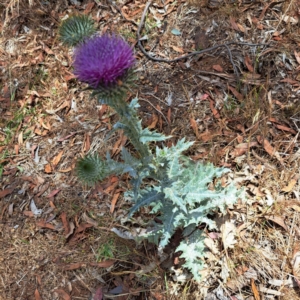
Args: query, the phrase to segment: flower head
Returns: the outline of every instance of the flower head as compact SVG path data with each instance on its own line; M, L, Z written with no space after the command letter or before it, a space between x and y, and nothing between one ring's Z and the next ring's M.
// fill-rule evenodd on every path
M133 50L127 42L118 36L106 34L102 36L96 36L91 38L81 45L75 50L74 63L74 73L78 79L89 84L92 88L96 89L100 86L108 87L117 83L119 79L121 79L134 64L135 60Z

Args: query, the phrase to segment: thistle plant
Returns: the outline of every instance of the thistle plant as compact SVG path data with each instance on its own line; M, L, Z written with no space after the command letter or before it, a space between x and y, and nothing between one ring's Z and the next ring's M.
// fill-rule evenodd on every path
M142 207L147 206L152 214L158 215L159 222L153 222L148 226L146 234L141 237L156 243L162 249L167 245L170 239L177 229L183 229L183 239L176 251L182 251L181 257L185 259L185 266L190 270L197 281L201 279L199 272L204 264L203 258L205 249L203 239L203 232L198 228L200 224L204 224L210 229L215 229L215 224L211 217L214 212L218 210L224 213L227 206L235 203L239 197L244 198L243 192L236 189L233 183L224 187L217 179L231 170L223 168L218 168L209 163L195 163L183 154L194 143L181 139L172 147L150 147L151 143L165 140L169 138L157 132L142 128L141 123L137 115L138 99L133 99L129 105L125 100L127 92L133 82L133 69L135 62L133 50L120 36L106 34L101 36L92 36L83 40L74 50L74 73L79 80L88 84L93 96L97 98L100 103L109 105L118 113L120 121L114 125L114 130L122 129L136 150L135 156L124 148L121 152L121 162L113 160L108 153L104 160L97 155L90 155L78 160L76 169L78 177L86 183L93 184L111 174L119 174L128 173L131 177L131 183L132 189L125 193L125 198L131 201L133 205L128 214L129 219ZM72 36L63 38L68 41L72 39Z

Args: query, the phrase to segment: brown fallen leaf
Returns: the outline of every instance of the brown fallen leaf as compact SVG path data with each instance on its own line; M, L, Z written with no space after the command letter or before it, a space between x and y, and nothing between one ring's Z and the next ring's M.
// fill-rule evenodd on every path
M91 136L87 133L85 133L83 147L83 152L85 153L89 151L91 143Z
M28 217L34 217L34 213L31 211L23 211L23 214Z
M158 121L158 116L155 114L152 115L150 126L149 124L148 128L150 129L154 129L155 128Z
M214 107L215 103L212 99L209 99L210 103L209 105L212 112L215 118L218 119L220 118L220 115L216 108Z
M288 232L288 229L285 223L283 218L279 216L271 215L273 216L264 216L265 218L266 219L271 221L275 223L283 228Z
M57 165L60 161L64 152L63 149L60 153L59 151L59 154L54 157L52 161L52 164L55 168Z
M120 193L116 193L116 195L115 193L111 202L110 213L113 213L115 208L115 206L120 195Z
M93 296L92 300L101 300L103 299L103 295L102 288L100 287L98 287L95 292Z
M51 191L47 196L47 198L51 198L58 194L60 191L60 189L58 189Z
M51 126L48 120L47 124L46 125L42 119L41 117L39 120L40 125L45 129L50 131L51 130Z
M112 151L112 156L116 155L117 154L121 151L122 148L125 144L127 140L127 137L125 135L121 134L120 138L118 140L115 144Z
M74 246L78 244L81 241L87 238L88 236L87 234L83 233L76 233L78 234L73 234L73 236L70 236L72 237L68 240L68 244L71 246Z
M71 297L62 289L57 289L53 291L55 292L60 296L64 299L62 300L71 300Z
M183 54L184 52L183 48L175 46L171 46L173 49L174 50L179 53L182 53Z
M60 216L62 221L65 233L66 234L68 234L70 231L69 221L68 223L66 212L62 212Z
M237 31L241 31L240 30L236 22L234 17L231 16L230 18L230 22L233 29Z
M262 197L266 195L260 190L260 188L253 184L248 184L247 187L254 195L258 197Z
M210 141L215 137L219 135L219 133L217 132L212 132L206 131L200 134L199 135L199 139L204 142L206 142Z
M105 194L108 194L114 190L116 189L114 188L116 188L118 184L118 180L116 181L112 181L111 179L111 183L104 191Z
M35 296L35 300L42 300L42 299L38 290L39 289L36 289L34 294Z
M194 118L190 118L190 123L193 130L197 138L199 137L199 134L198 127L197 123Z
M242 94L238 92L235 88L229 85L228 86L229 89L237 99L239 102L242 102L244 97L243 96Z
M283 165L283 160L280 156L278 152L274 149L268 141L269 140L265 139L261 136L257 136L257 139L259 143L263 146L265 150L271 157L274 156L276 157L279 162Z
M254 73L254 69L252 65L252 62L249 56L246 54L245 57L245 63L249 71L249 72Z
M299 288L300 286L300 246L299 242L296 242L294 246L293 253L293 257L291 263L293 271L294 279L298 286Z
M299 65L300 63L300 53L297 53L295 49L294 52L294 54L296 59L298 63Z
M237 25L240 31L244 33L246 32L246 28L242 25L238 23L237 24Z
M83 13L86 15L90 13L95 5L95 3L91 2L89 4L88 2L85 6L85 9Z
M85 263L81 262L78 262L76 263L65 264L59 265L57 266L64 271L73 270L83 267L87 266L86 265Z
M260 297L259 292L256 286L253 278L251 278L251 288L254 295L255 300L260 300Z
M171 123L171 109L169 106L167 114L167 119L170 125Z
M93 263L94 262L90 263L88 263L92 266L107 268L111 267L115 262L114 260L105 260L105 261Z
M284 82L289 83L292 85L300 86L300 82L296 80L294 80L290 78L285 78L281 80L280 81L280 82Z
M75 234L80 233L91 227L93 227L93 225L91 224L86 223L82 223L76 228L75 233Z
M73 170L73 169L74 168L70 167L66 169L62 169L58 170L58 172L65 173L67 173Z
M250 143L242 143L238 144L235 148L230 154L233 157L238 157L249 151L251 147L255 147L259 144L256 142L252 142Z
M274 124L275 127L281 130L289 132L293 134L297 134L298 133L294 130L286 126L278 124Z
M52 173L52 169L51 164L46 164L44 168L45 173L49 174Z
M95 220L91 218L84 212L82 215L82 219L88 223L94 226L95 227L99 226L98 225L98 222Z
M0 192L0 199L3 198L8 195L12 193L14 189L12 188L7 188L9 189L5 189L1 191Z
M291 179L291 180L288 184L288 185L283 188L282 189L283 192L288 192L292 191L294 187L297 182L297 180L295 179Z
M295 204L291 205L290 207L294 209L295 211L300 212L300 206L299 206Z
M219 65L214 65L212 66L215 71L222 72L224 71L222 67Z
M69 231L65 236L66 240L67 239L74 233L75 227L74 223L70 221L68 227L69 225L70 230Z
M59 138L59 139L56 141L61 142L68 139L78 133L76 132L74 132L64 137Z
M36 221L36 224L38 227L45 228L53 230L56 230L53 224L47 223L45 219L40 219L42 220Z

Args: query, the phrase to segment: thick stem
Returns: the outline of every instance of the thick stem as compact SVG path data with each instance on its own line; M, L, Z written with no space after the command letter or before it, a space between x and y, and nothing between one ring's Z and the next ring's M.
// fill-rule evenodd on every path
M128 137L135 148L139 153L141 157L146 157L150 155L150 151L148 146L140 141L140 131L138 125L138 121L139 121L134 110L131 108L129 106L123 99L118 98L113 98L106 102L119 114L121 120L120 120L128 129L125 133Z

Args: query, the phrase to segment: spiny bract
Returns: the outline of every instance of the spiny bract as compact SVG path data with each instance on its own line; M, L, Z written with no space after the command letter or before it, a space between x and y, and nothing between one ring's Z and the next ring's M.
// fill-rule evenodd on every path
M89 185L93 185L98 181L100 181L104 179L108 174L108 170L106 164L106 162L101 159L99 155L95 154L97 155L87 155L86 157L82 158L77 161L76 169L76 173L79 179Z
M59 29L59 33L60 39L65 45L73 47L83 42L88 38L95 34L96 30L95 25L92 19L85 15L74 15L63 21Z

